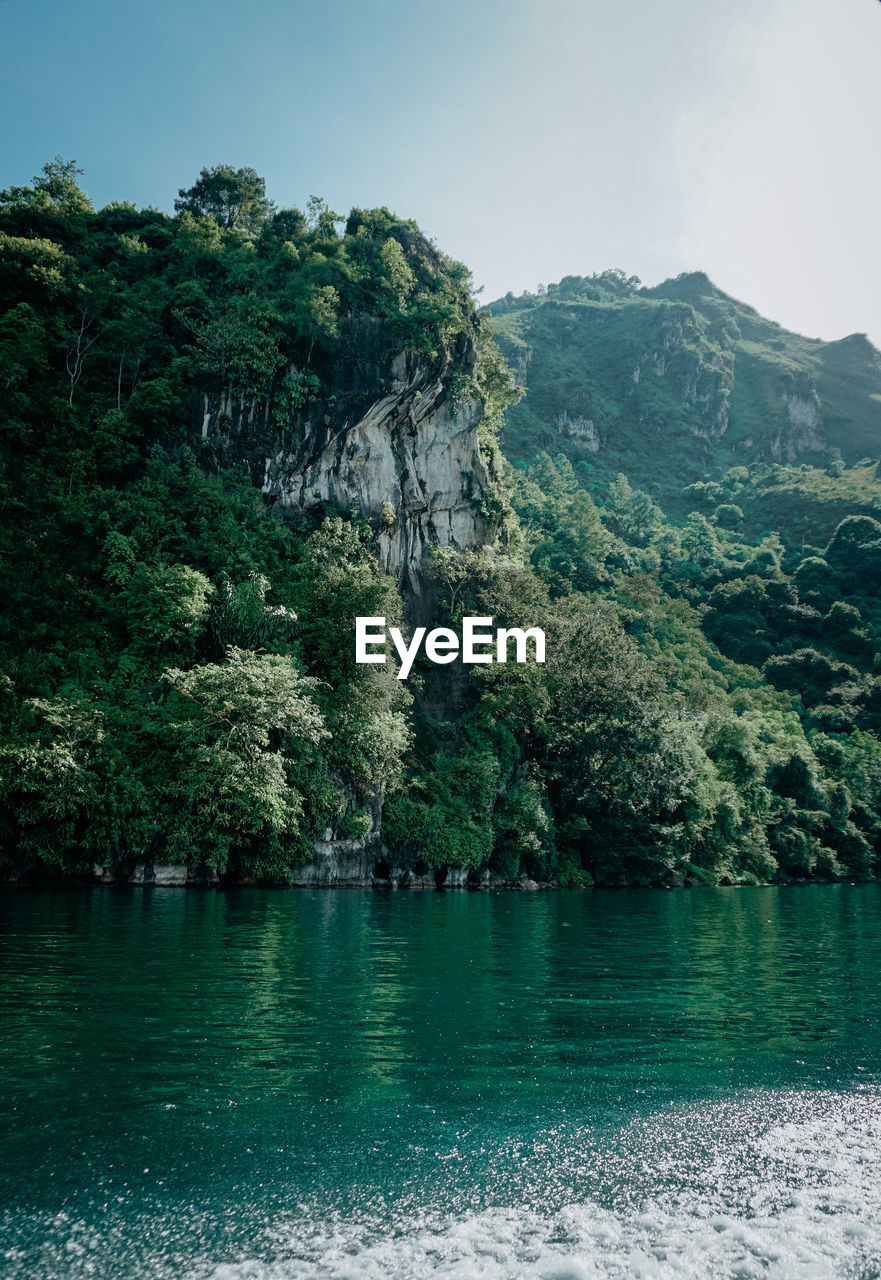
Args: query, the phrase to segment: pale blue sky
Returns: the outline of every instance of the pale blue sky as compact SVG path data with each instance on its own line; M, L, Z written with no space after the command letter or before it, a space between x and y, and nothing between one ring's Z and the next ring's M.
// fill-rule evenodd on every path
M95 203L124 198L170 210L178 186L190 184L202 166L222 162L256 167L278 204L303 204L311 192L323 195L336 209L382 204L418 221L443 249L470 265L484 298L618 265L652 283L683 270L703 269L723 288L791 327L829 339L864 330L881 344L881 292L877 246L881 189L876 132L881 113L881 3L868 0L476 0L302 3L298 0L75 0L0 0L0 185L25 182L55 153L78 160Z

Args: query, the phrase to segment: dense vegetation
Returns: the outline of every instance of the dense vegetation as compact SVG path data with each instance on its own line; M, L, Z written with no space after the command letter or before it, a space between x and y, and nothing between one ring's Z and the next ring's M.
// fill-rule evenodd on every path
M696 276L648 291L617 271L493 306L499 341L528 390L519 403L470 300L468 273L387 210L353 211L345 222L320 201L278 212L253 170L206 169L169 215L121 204L94 211L71 166L56 160L30 186L0 193L3 554L0 729L3 856L10 865L79 868L109 858L123 867L144 854L235 875L284 878L317 837L366 835L382 807L382 836L398 856L575 883L678 883L873 875L881 836L881 690L877 676L881 613L881 485L875 473L880 358L862 339L826 346L779 331ZM404 686L387 667L356 667L353 647L339 643L359 614L403 621L405 602L374 559L376 526L319 504L299 519L281 516L244 477L210 466L191 430L198 392L226 387L284 417L330 388L343 318L358 312L383 319L391 356L403 346L446 370L451 346L464 337L485 353L473 374L455 374L453 394L485 401L484 448L506 404L503 516L486 545L463 554L440 548L431 563L441 623L477 612L506 625L545 627L548 663L494 666L455 676L427 665ZM808 464L774 462L801 448Z
M464 725L469 745L428 758L413 793L389 801L386 829L444 857L465 843L503 872L601 883L753 880L874 874L881 831L881 690L877 681L881 630L881 485L876 466L881 427L881 357L860 335L829 345L788 333L694 275L647 290L618 270L591 278L571 277L538 293L491 304L496 338L527 390L509 409L502 435L510 497L519 518L519 555L500 561L489 550L462 567L451 613L484 611L512 624L527 616L549 630L548 668L494 668ZM807 457L787 466L774 458Z
M353 211L345 222L319 199L300 210L274 210L253 170L209 169L179 198L175 217L118 203L95 212L70 165L57 160L28 186L0 193L2 450L4 605L0 627L2 662L2 839L6 858L77 867L105 858L131 859L147 846L167 858L250 874L278 874L307 855L310 840L326 830L353 835L372 826L366 805L397 778L408 733L406 691L383 669L358 667L339 641L357 614L402 615L395 584L376 568L369 527L323 509L299 526L278 519L247 480L204 466L191 430L198 391L222 386L267 403L281 416L322 391L346 313L367 313L385 321L390 355L404 346L439 361L456 336L477 334L466 271L437 252L414 226L381 210Z

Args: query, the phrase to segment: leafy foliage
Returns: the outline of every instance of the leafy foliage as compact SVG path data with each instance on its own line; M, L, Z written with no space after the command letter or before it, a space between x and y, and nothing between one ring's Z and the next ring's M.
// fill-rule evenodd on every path
M180 193L174 216L117 203L97 211L79 186L76 166L56 157L29 186L0 192L0 385L5 390L0 438L0 554L7 604L0 618L0 852L18 866L127 867L146 854L227 875L284 879L317 839L370 836L380 809L387 845L436 867L454 864L575 884L752 883L780 877L873 876L881 837L881 485L866 451L877 436L878 356L861 340L822 345L785 333L693 275L647 291L621 270L563 280L540 295L502 300L493 327L474 315L468 272L388 209L353 210L345 220L316 196L301 210L276 210L254 170L215 166ZM375 530L345 512L316 508L307 520L285 519L242 477L209 467L192 429L198 396L213 392L264 406L278 427L331 392L351 315L367 316L384 344L376 360L407 350L435 363L453 402L482 399L481 452L495 464L482 499L489 535L481 548L438 547L427 565L439 622L456 626L468 614L546 630L548 662L434 669L424 662L407 689L392 666L357 666L350 637L355 616L381 616L407 630L399 586L377 568ZM809 435L810 463L773 462L796 427ZM824 413L832 426L825 446L810 434ZM391 528L398 516L389 502L377 524ZM499 428L513 465L498 454Z

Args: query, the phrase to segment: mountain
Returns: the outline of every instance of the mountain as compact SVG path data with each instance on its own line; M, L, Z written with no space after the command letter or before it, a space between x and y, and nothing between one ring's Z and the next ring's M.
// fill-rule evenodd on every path
M586 465L599 487L620 471L672 509L685 510L680 494L686 484L718 477L732 467L756 464L821 464L838 456L849 466L867 458L876 463L881 452L881 355L862 334L831 343L794 335L718 289L702 272L686 274L649 289L617 270L592 277L568 276L539 295L507 296L489 305L496 339L527 393L509 413L501 444L513 461L530 458L538 449L559 450Z

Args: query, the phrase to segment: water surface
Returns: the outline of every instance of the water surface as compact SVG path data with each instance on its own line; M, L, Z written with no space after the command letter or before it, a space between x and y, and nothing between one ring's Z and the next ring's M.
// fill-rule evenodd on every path
M653 1277L872 1277L881 1275L881 885L677 891L515 893L128 889L13 890L0 898L0 1079L6 1120L0 1137L0 1275L5 1280L292 1280L296 1277Z

